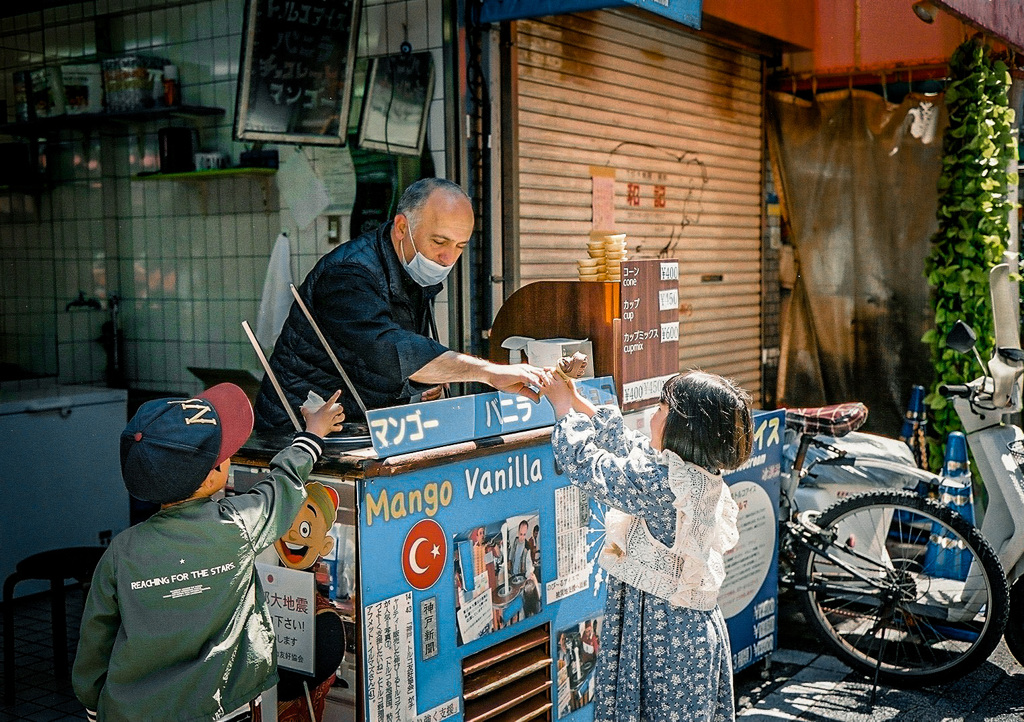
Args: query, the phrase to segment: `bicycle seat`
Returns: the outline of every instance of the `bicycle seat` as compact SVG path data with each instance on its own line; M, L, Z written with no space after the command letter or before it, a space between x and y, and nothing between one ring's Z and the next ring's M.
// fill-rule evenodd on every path
M851 402L820 407L791 408L786 410L785 426L802 434L822 434L834 437L841 437L860 428L868 417L868 409L862 402Z

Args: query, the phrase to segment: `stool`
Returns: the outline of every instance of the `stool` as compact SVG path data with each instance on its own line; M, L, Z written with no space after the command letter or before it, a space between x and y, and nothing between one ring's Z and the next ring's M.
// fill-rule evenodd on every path
M68 657L64 581L71 577L82 583L90 581L101 556L105 552L105 547L71 547L41 552L30 556L17 563L15 571L6 578L3 587L4 652L4 694L6 703L13 704L15 694L15 675L14 664L15 650L13 593L17 584L27 580L50 580L51 619L55 676L59 679L66 679L68 675L67 655Z

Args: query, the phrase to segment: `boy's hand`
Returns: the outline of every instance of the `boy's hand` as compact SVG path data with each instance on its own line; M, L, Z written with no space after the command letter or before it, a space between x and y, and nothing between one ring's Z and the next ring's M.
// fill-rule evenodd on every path
M336 403L341 391L337 390L326 402L322 407L315 411L311 411L304 407L300 409L305 421L306 431L323 438L333 431L339 430L345 417L343 408Z
M575 387L571 381L565 380L552 369L545 369L539 388L541 395L547 397L553 408L557 418L563 417L573 408L574 400L577 395Z

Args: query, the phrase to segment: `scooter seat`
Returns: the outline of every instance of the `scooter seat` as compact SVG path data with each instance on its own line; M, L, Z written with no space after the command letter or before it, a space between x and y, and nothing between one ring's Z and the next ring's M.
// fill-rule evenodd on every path
M862 402L851 402L820 407L793 408L786 409L785 426L802 434L822 434L835 437L841 437L860 428L868 417L868 409Z

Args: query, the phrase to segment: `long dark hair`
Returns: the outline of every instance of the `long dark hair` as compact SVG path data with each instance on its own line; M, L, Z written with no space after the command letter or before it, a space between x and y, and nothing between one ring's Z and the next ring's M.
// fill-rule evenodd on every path
M660 399L668 408L661 448L672 450L683 459L712 471L735 469L742 465L750 455L753 437L750 395L732 381L718 375L697 371L691 371L671 377L664 385Z

